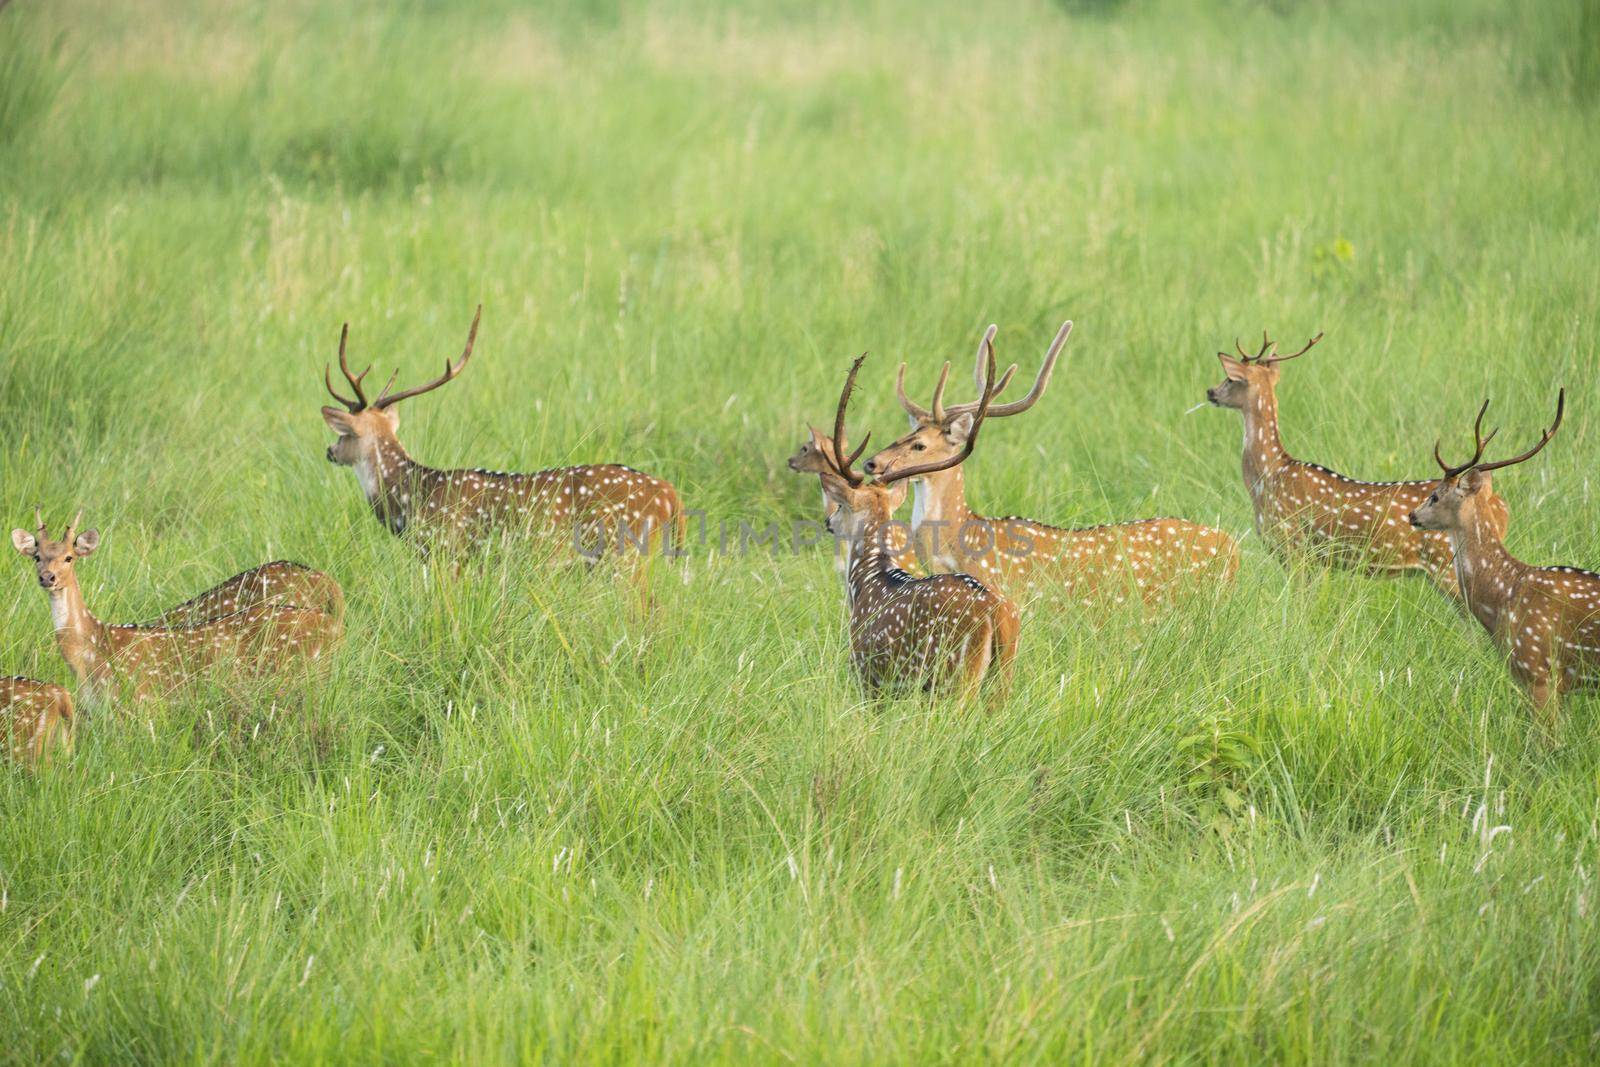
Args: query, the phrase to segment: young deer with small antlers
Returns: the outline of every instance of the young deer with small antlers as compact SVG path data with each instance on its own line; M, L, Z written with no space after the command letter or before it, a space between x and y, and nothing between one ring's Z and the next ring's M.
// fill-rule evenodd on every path
M23 765L37 765L43 761L51 748L70 745L74 707L70 694L60 686L18 676L0 678L0 747L13 761Z
M208 621L190 625L112 625L101 622L86 607L74 569L75 562L91 555L100 544L97 530L77 532L81 511L59 540L50 540L41 515L34 535L20 529L12 531L14 549L35 563L39 585L47 592L60 652L86 692L101 699L122 686L138 698L174 690L196 675L225 662L236 665L251 673L264 673L317 659L336 644L342 633L341 620L316 609L261 603Z
M1016 516L989 518L974 513L965 501L964 466L979 404L945 404L943 397L951 365L944 365L929 408L913 403L904 390L905 364L901 364L896 383L897 398L911 419L912 431L869 459L865 469L876 477L899 479L907 463L925 464L916 478L911 526L918 553L932 569L960 570L975 574L1011 595L1031 599L1038 594L1062 593L1086 606L1106 597L1120 603L1132 597L1151 603L1171 593L1185 580L1206 576L1215 581L1231 580L1237 566L1238 548L1233 538L1219 529L1172 517L1076 529L1062 528ZM1055 336L1029 394L1017 401L989 406L988 418L1003 418L1026 412L1042 397L1073 325L1066 321ZM980 343L975 377L982 391L984 367L993 361L993 340L998 328L991 324ZM995 387L996 394L1008 383L1016 367L1011 366Z
M480 305L459 361L446 363L443 375L421 386L392 393L394 375L376 399L369 402L361 385L371 367L353 375L346 361L347 323L340 336L339 363L354 398L342 397L331 385L331 367L325 369L325 387L345 408L322 407L323 418L339 438L326 453L331 462L353 468L375 515L396 535L416 528L461 550L489 544L497 534L514 530L563 536L565 543L555 548L578 547L590 559L623 552L630 542L641 555L648 554L651 535L682 537L685 519L677 491L670 483L620 464L603 464L549 469L530 473L509 473L479 469L445 470L430 468L411 459L397 437L399 402L434 390L458 377L471 357L482 309Z
M1279 437L1276 392L1279 364L1306 354L1323 337L1320 333L1297 352L1278 356L1275 344L1264 335L1261 350L1250 355L1236 342L1237 355L1218 352L1226 380L1206 393L1214 406L1240 410L1244 420L1242 474L1252 501L1256 530L1279 557L1309 552L1336 564L1376 575L1393 575L1420 569L1450 595L1459 596L1449 537L1413 528L1406 516L1426 498L1435 483L1428 481L1370 482L1355 480L1318 465L1294 459L1285 450ZM1506 505L1491 489L1484 476L1481 517L1503 537L1509 520Z
M1565 390L1560 391L1554 421L1532 448L1509 459L1485 464L1483 456L1496 431L1485 437L1480 433L1488 401L1481 408L1474 427L1475 447L1472 459L1460 466L1447 465L1435 446L1435 458L1444 474L1408 517L1410 525L1448 537L1453 553L1455 575L1464 604L1506 656L1513 677L1524 686L1535 708L1552 720L1560 694L1600 683L1600 573L1565 566L1535 567L1516 559L1503 546L1503 510L1495 510L1489 488L1490 472L1529 460L1545 448L1562 423Z
M870 433L853 454L845 452L844 427L848 403L863 356L854 361L840 396L833 438L833 455L843 458L818 474L832 509L827 521L831 533L850 541L849 598L852 662L867 687L874 689L910 682L932 691L955 685L966 699L976 694L986 675L996 676L998 693L1004 690L1019 639L1020 623L1016 609L1005 597L970 575L945 573L916 578L895 566L888 547L887 531L894 511L905 500L904 480L961 462L966 452L939 463L908 468L892 476L868 482L851 468L867 444ZM977 408L967 452L986 413L994 388L987 387Z
M799 473L814 473L820 475L825 471L837 471L838 463L832 440L808 425L809 440L803 442L788 461L789 469ZM888 549L894 566L914 575L919 569L919 563L907 528L897 523L891 523L886 529ZM849 565L850 559L848 542L840 542L840 551L835 551L835 564L849 594ZM822 501L825 522L836 508L824 490Z

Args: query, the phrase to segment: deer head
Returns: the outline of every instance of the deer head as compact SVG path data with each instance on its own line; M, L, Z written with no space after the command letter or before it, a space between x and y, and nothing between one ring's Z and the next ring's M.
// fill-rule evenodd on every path
M804 441L788 459L788 465L791 470L800 473L820 473L837 469L837 456L834 451L832 440L813 427L808 426L808 440Z
M344 406L344 410L327 406L321 409L325 422L339 437L327 451L329 462L352 467L372 460L381 443L397 441L398 415L395 407L400 401L432 391L460 375L472 353L482 309L479 304L463 353L455 363L447 361L442 375L429 383L391 394L398 371L393 374L377 398L369 403L363 388L363 381L372 368L370 364L359 374L352 374L346 359L349 324L343 326L339 347L339 366L354 395L353 399L340 395L331 384L331 365L325 367L325 384L329 393Z
M1226 377L1223 382L1207 391L1207 400L1215 406L1243 410L1249 407L1252 397L1272 388L1278 380L1277 365L1303 355L1322 339L1323 333L1316 334L1302 349L1288 355L1278 355L1275 343L1263 332L1263 346L1253 355L1246 352L1236 339L1236 354L1217 352Z
M902 480L897 469L913 464L930 467L924 473L948 469L960 462L944 462L963 452L970 454L967 444L974 433L982 400L964 404L945 404L943 398L951 364L943 366L929 406L925 408L910 400L903 387L907 364L901 363L896 380L896 395L911 421L912 431L868 459L864 470L880 478L893 474L892 482ZM1031 408L1047 388L1059 355L1070 334L1073 323L1065 322L1050 345L1031 391L1019 401L990 405L986 418L1013 416ZM1008 385L1017 368L1014 364L995 382L993 344L998 327L989 325L978 347L974 377L980 395L996 396Z
M838 406L832 443L834 454L845 458L819 473L825 495L835 508L827 518L828 529L834 536L845 538L855 544L873 525L886 523L904 500L906 481L957 466L970 455L977 441L979 429L989 414L993 397L998 390L995 381L993 347L985 340L986 369L981 398L974 407L961 449L944 458L897 468L869 482L851 468L870 440L870 432L853 453L845 454L844 427L847 408L857 373L866 355L856 358L847 377Z
M1478 502L1489 487L1491 472L1528 460L1543 450L1560 427L1564 412L1564 389L1560 389L1554 420L1535 445L1523 453L1508 459L1491 463L1483 463L1483 455L1498 431L1498 427L1486 436L1482 434L1482 423L1490 402L1486 399L1481 407L1474 425L1475 450L1471 459L1465 464L1452 466L1444 462L1437 442L1433 454L1444 474L1427 499L1407 516L1411 525L1420 529L1450 531L1476 528Z
M14 547L18 553L34 561L40 586L48 591L67 587L75 581L72 568L77 559L86 558L95 551L99 543L99 533L95 528L76 533L81 517L81 510L67 527L60 540L51 540L40 511L36 509L37 532L32 534L22 529L14 529L11 536Z

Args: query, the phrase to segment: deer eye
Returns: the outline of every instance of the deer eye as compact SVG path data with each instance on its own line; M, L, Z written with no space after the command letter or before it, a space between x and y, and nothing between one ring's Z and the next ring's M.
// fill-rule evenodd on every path
M922 451L926 450L926 445L920 441L912 444L912 451Z
M67 555L63 557L63 562L67 563L71 563L73 559L72 555Z

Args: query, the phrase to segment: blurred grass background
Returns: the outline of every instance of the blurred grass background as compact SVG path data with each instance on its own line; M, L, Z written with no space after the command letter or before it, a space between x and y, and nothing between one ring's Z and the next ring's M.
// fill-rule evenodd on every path
M783 467L806 422L826 419L849 357L871 349L853 424L890 436L903 421L889 385L901 358L925 391L946 357L964 369L985 323L1000 323L999 354L1031 370L1063 317L1078 325L1047 399L986 437L968 479L976 507L1077 525L1169 512L1249 531L1236 415L1191 408L1220 377L1212 352L1266 328L1290 343L1329 333L1280 387L1288 449L1361 478L1427 477L1436 436L1458 445L1486 393L1512 439L1533 434L1563 383L1573 402L1560 440L1498 485L1514 512L1509 547L1531 561L1600 566L1591 482L1600 272L1600 11L1593 2L827 3L357 3L16 1L0 11L0 475L13 525L83 507L105 545L80 571L90 607L109 620L143 618L248 565L286 555L331 570L346 586L351 637L328 680L289 695L220 684L150 715L105 716L43 774L0 774L0 1059L11 1062L811 1061L1592 1062L1600 1037L1595 885L1600 739L1592 697L1572 700L1559 738L1541 738L1488 642L1425 583L1282 571L1250 536L1238 588L1164 616L1030 619L1013 696L992 714L909 700L867 704L847 671L839 589L825 554L696 554L664 579L661 623L641 630L618 587L501 561L454 583L424 569L370 517L351 475L326 464L320 374L350 320L352 358L418 381L456 350L480 299L485 321L470 375L404 410L403 440L423 462L515 469L617 459L675 480L691 504L730 524L814 518L816 487ZM65 682L42 596L17 558L12 597L0 604L0 669Z

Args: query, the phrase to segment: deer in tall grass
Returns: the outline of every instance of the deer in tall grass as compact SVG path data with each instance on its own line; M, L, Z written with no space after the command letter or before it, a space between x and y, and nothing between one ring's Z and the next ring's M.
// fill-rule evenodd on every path
M16 763L26 766L42 763L52 748L70 746L74 707L70 694L60 686L19 676L0 678L0 751Z
M850 542L849 585L849 631L854 668L870 690L910 683L929 691L957 688L965 700L975 696L986 676L994 675L996 694L1005 689L1019 640L1020 622L1016 608L1005 597L971 575L952 572L916 578L894 564L886 535L894 512L905 498L905 480L962 461L965 453L939 463L910 468L870 483L852 469L870 439L869 433L854 452L846 452L844 428L848 403L864 356L853 362L837 408L829 465L818 473L831 508L827 521L831 533ZM967 452L986 413L994 388L989 384L977 409Z
M201 673L224 664L258 675L316 661L337 643L342 634L342 620L318 609L261 603L193 625L115 625L101 622L88 610L75 573L75 563L95 553L101 539L94 528L78 532L81 511L58 541L50 539L41 514L36 513L37 531L12 530L15 551L34 562L39 585L47 594L59 649L83 690L98 701L118 690L129 691L136 699L173 691Z
M837 470L837 457L832 440L813 427L808 426L808 437L789 458L788 466L794 472L821 474L825 471ZM891 523L886 532L891 559L896 567L914 575L919 569L919 563L907 528L897 523ZM835 566L849 594L849 547L847 542L840 542L835 555ZM824 491L822 495L823 514L825 521L836 508Z
M1491 472L1530 460L1546 447L1560 427L1564 412L1564 389L1558 393L1555 418L1534 446L1519 455L1495 462L1484 462L1484 455L1497 430L1483 437L1482 424L1489 402L1483 404L1474 427L1475 449L1468 463L1453 466L1444 461L1437 443L1433 454L1444 475L1408 516L1409 525L1449 538L1457 587L1468 611L1481 623L1506 658L1513 677L1524 687L1535 709L1552 722L1560 694L1600 684L1600 573L1566 566L1537 567L1518 560L1504 546L1503 507L1497 509L1489 488Z
M976 422L978 403L948 404L943 400L951 366L946 362L927 408L909 399L904 388L906 364L900 364L895 393L911 421L911 431L869 459L864 469L880 479L906 477L900 473L912 463L924 466L915 477L911 527L917 551L930 570L958 570L971 573L1025 603L1041 596L1063 596L1085 606L1112 600L1119 604L1131 598L1151 603L1166 597L1187 581L1230 581L1237 568L1238 546L1226 532L1183 519L1166 517L1083 528L1063 528L1020 516L986 517L972 510L966 500L964 460ZM1030 392L1016 402L990 404L988 418L1006 418L1030 410L1045 392L1073 325L1064 322L1048 349ZM998 327L990 325L979 344L975 377L981 394ZM995 393L1010 380L1014 365L1001 379Z
M192 625L259 605L279 604L318 610L336 619L343 619L344 599L340 584L328 574L292 561L277 560L244 571L163 613L145 625Z
M1406 518L1432 491L1433 481L1368 482L1352 479L1327 468L1290 457L1280 439L1276 387L1281 363L1303 356L1322 339L1320 332L1298 351L1282 356L1265 333L1258 352L1249 354L1236 340L1235 353L1218 352L1226 379L1206 393L1210 404L1242 412L1244 424L1242 463L1244 481L1252 502L1256 530L1280 559L1306 555L1382 577L1420 569L1450 595L1460 597L1449 537L1413 527ZM1480 517L1503 538L1508 524L1508 509L1483 477Z
M471 357L481 317L480 304L460 359L447 363L441 376L417 387L391 393L398 370L375 399L369 400L362 385L372 366L353 374L345 358L350 325L342 329L338 357L341 371L354 396L346 398L332 387L330 366L325 369L325 388L344 408L322 407L323 420L339 436L326 453L330 462L352 468L376 517L396 535L418 530L435 546L463 550L485 547L507 532L532 532L560 538L555 550L574 549L589 561L633 549L638 556L648 554L653 534L664 544L669 535L682 539L686 518L677 492L670 483L626 466L611 463L547 469L530 473L511 473L481 469L438 470L413 460L398 440L398 403L440 388L460 375Z

